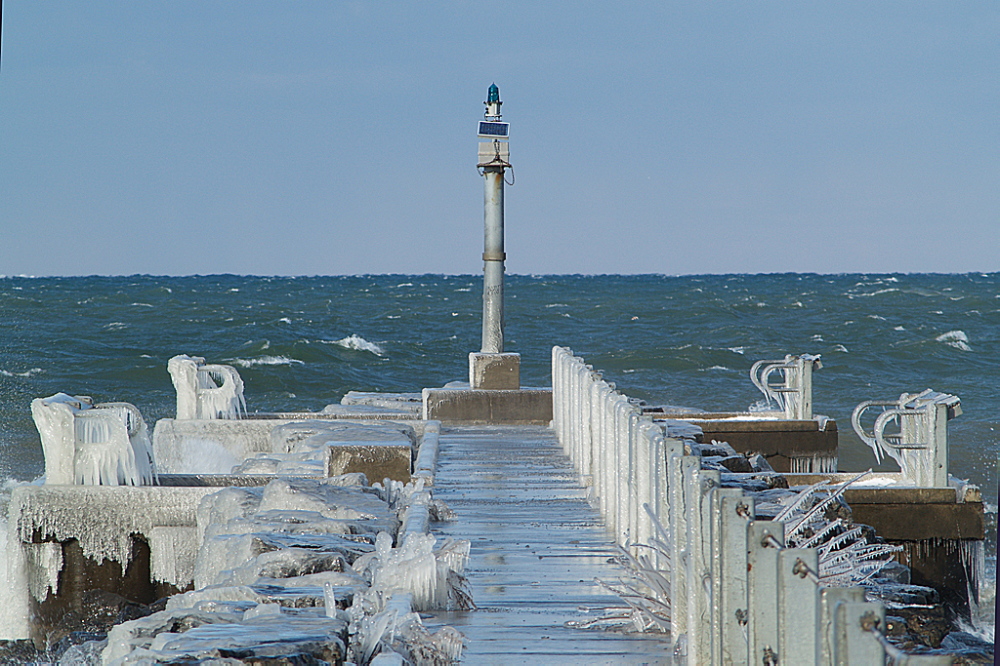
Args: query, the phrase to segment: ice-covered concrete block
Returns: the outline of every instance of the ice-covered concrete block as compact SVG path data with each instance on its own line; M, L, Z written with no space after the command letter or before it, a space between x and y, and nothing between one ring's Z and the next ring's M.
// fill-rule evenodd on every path
M244 386L238 372L230 365L206 364L204 358L179 355L168 360L168 370L177 393L177 419L237 419L245 411Z
M98 562L108 559L126 565L130 560L133 534L149 535L156 526L194 526L197 507L203 496L216 490L210 487L100 486L20 486L13 491L10 503L11 529L15 529L22 543L34 543L37 537L59 541L78 540L85 556Z
M302 453L315 452L326 457L327 463L326 474L332 476L357 472L364 473L369 479L380 480L387 478L403 482L410 481L416 432L409 424L386 422L349 423L313 420L284 424L274 429L271 434L272 450Z
M233 467L254 454L270 451L270 432L275 426L288 421L264 419L216 420L188 420L160 419L155 426L153 436L153 449L159 472L171 474L194 473L229 473Z
M46 461L46 483L52 485L82 484L87 485L139 485L151 483L155 474L152 449L145 423L138 409L133 405L124 402L93 404L89 397L59 393L52 396L33 400L31 404L31 412L39 432Z

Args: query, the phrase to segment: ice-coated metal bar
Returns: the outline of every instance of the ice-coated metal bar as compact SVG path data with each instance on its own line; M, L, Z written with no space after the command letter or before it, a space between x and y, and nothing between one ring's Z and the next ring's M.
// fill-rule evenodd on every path
M846 602L855 603L863 603L865 599L865 589L860 587L851 588L824 588L820 590L820 620L823 631L820 648L820 663L826 666L833 666L838 663L837 658L839 648L841 656L846 648L846 633L842 624L838 624L837 615L839 605Z
M770 545L769 538L784 544L784 528L783 523L753 520L749 523L747 536L748 544L748 635L750 658L750 663L761 663L768 652L777 653L778 645L777 583L778 571L778 550Z
M740 489L719 489L719 539L720 561L718 620L720 624L720 664L745 664L749 659L747 634L748 589L747 578L747 529L750 519L754 514L754 501L752 497L745 497Z
M820 625L819 590L816 578L818 567L818 552L814 549L787 548L778 551L778 586L779 630L778 655L782 663L810 666L818 663L820 650L817 629Z

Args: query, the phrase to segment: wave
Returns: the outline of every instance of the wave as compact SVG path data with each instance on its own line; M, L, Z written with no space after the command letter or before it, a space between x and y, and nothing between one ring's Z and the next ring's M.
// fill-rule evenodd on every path
M346 349L369 352L378 356L382 356L385 352L380 346L372 342L365 340L363 337L353 334L337 341L321 341L327 344L335 344Z
M952 330L940 335L935 338L936 341L945 343L950 346L963 351L972 351L967 334L961 330Z
M32 377L36 374L43 372L42 368L33 368L23 372L11 372L6 370L0 369L0 376L11 377L19 377L28 378Z
M306 365L303 361L283 356L265 356L260 358L248 359L234 359L231 364L246 368L261 365L295 365L293 364Z

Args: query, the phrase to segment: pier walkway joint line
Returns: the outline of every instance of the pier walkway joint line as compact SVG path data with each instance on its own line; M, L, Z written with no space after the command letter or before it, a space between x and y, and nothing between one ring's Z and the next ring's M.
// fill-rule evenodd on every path
M586 621L600 616L606 608L625 606L622 601L595 583L594 579L615 580L623 570L610 560L617 552L596 510L587 502L586 493L552 431L540 426L455 426L443 428L433 497L444 500L457 516L455 521L432 524L432 530L438 538L470 539L471 554L467 572L477 610L464 612L434 612L426 625L448 624L466 635L465 664L669 664L670 646L667 636L567 627L567 621Z

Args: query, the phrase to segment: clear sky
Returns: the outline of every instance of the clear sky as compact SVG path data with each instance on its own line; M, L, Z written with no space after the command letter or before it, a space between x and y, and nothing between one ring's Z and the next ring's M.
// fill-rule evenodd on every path
M482 271L482 180L476 172L476 125L491 81L500 87L517 182L506 190L507 270L513 273L951 272L1000 271L1000 2L666 2L588 3L490 2L49 2L5 0L0 81L0 275L478 273Z

